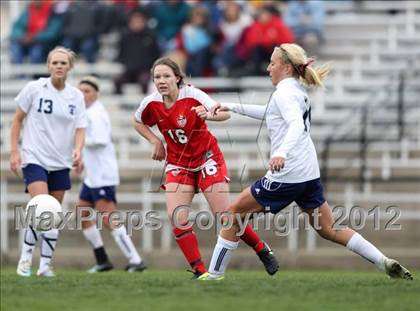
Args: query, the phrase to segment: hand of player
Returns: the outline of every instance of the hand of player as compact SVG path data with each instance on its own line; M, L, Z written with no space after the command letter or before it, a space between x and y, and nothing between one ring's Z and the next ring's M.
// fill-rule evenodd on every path
M211 116L207 109L203 106L201 105L199 106L195 106L191 108L191 111L195 111L198 117L202 119L202 120L206 120L207 119Z
M80 160L79 165L78 164L75 168L75 174L78 176L80 176L82 173L84 169L84 166L83 161L82 163Z
M10 155L10 168L15 175L18 176L19 176L19 171L21 164L21 159L20 154L18 150L14 150L16 151L12 151Z
M153 143L154 147L152 155L152 159L154 160L161 161L165 159L166 157L166 153L165 148L162 142L163 141L158 140L157 141Z
M210 110L210 116L216 116L218 111L221 110L221 104L219 103L215 103L217 104L213 106Z
M285 163L285 159L282 157L274 157L270 159L269 163L269 167L272 173L277 172L278 172L284 167Z
M223 106L219 103L216 104L216 105L211 108L210 112L210 116L214 116L217 115L218 112L227 112L232 110L229 107Z
M75 149L73 152L72 156L73 162L73 167L76 167L80 165L81 161L81 151L79 149Z

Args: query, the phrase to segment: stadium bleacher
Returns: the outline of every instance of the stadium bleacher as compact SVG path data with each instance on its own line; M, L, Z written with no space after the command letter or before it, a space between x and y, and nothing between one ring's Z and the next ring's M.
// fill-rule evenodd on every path
M394 231L362 229L362 233L390 254L398 254L411 267L420 268L418 242L420 235L420 82L420 2L411 1L362 1L360 5L351 1L326 1L327 15L325 33L326 41L316 58L321 63L331 61L334 70L326 85L326 91L312 91L313 110L311 131L319 156L321 168L327 167L327 197L332 205L343 205L348 209L356 204L368 210L378 205L384 208L392 205L400 208L401 214L399 220L403 230ZM84 75L94 73L102 78L102 100L111 113L114 139L120 165L121 181L118 196L119 205L122 210L142 209L147 210L155 209L165 214L164 194L149 190L158 190L163 166L150 160L150 146L135 133L131 126L131 118L136 107L143 97L136 86L127 85L122 96L112 95L112 78L121 71L121 65L110 62L116 35L111 33L102 39L102 57L97 64L78 63L70 80L75 82ZM45 74L45 65L13 65L9 63L7 42L2 36L1 57L1 239L2 261L15 263L18 255L18 241L20 237L13 224L13 207L27 203L28 198L22 191L22 181L11 174L8 163L10 125L15 107L13 99L27 81L15 77L27 74ZM228 123L209 124L212 131L219 140L232 176L232 198L254 179L264 174L269 150L269 143L265 128L259 133L261 122L234 115ZM269 232L262 232L262 236L277 250L286 267L316 266L322 269L325 257L340 257L333 265L340 268L367 267L355 257L341 258L346 251L340 250L316 237L312 230L293 231L286 237L280 238ZM213 91L212 96L219 101L265 104L273 90L267 77L223 78L202 78L187 79L195 86ZM134 234L133 239L137 245L155 265L180 268L184 265L179 253L174 247L169 226L166 222L160 231L143 230ZM63 265L89 266L83 258L90 250L79 231L65 231L61 236L55 260ZM66 197L64 205L70 211L76 201L80 182L73 176L73 187ZM211 232L199 232L206 257L214 243L215 233ZM247 252L240 253L231 265L235 267L252 267L258 263L248 259ZM368 106L367 144L362 145L360 139L363 128L361 120ZM206 209L204 198L197 195L194 205L195 210ZM401 100L403 104L404 131L401 137L401 127L398 123ZM170 254L171 262L162 260L161 253ZM361 147L365 149L366 163L361 156ZM383 222L389 221L390 214L383 214ZM111 256L117 252L109 242ZM329 146L325 143L329 138L335 140ZM401 74L404 74L404 83L401 90ZM327 147L328 159L322 156ZM309 257L317 257L315 261L308 262ZM104 236L105 243L111 238Z

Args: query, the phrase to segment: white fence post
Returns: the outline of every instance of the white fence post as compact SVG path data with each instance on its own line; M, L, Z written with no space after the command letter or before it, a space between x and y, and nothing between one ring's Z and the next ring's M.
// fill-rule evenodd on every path
M7 186L7 181L5 181L2 177L1 182L1 195L2 199L1 204L1 252L4 256L8 253L9 247L9 230L8 226L9 214L8 207Z
M163 225L161 233L161 250L164 252L169 252L171 248L172 236L171 225L169 221L165 212L162 212L160 216L163 222Z
M294 218L296 217L300 218L299 217L295 212L295 207L293 206L290 210L288 224L291 229L288 235L288 239L287 242L288 246L288 250L292 255L296 255L298 250L298 240L299 220ZM297 227L295 226L297 223Z
M152 210L152 201L151 196L149 190L148 183L144 180L143 179L142 186L142 192L144 193L143 202L143 211L144 215ZM143 231L142 242L143 240L142 247L145 252L151 252L153 249L153 241L152 230L151 228L147 228L147 226L144 226Z
M311 227L305 232L307 233L306 242L306 250L309 251L314 251L316 247L316 240L317 234L315 230Z

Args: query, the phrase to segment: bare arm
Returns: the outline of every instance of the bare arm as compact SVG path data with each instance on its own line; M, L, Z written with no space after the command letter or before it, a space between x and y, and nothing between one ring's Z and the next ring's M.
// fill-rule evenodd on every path
M229 112L225 111L221 112L220 111L217 115L213 116L212 117L211 112L207 112L208 115L206 120L213 121L224 121L230 119L231 116Z
M195 111L198 116L199 117L204 120L215 121L224 121L230 118L230 113L227 111L221 111L214 115L203 106L196 106L191 108L191 110Z
M20 133L22 126L24 120L27 114L19 107L17 107L12 123L11 128L11 144L10 148L11 152L10 157L10 167L12 171L15 175L18 175L18 171L20 167L21 163L21 159L19 149L19 141Z
M148 126L134 119L133 122L133 126L137 132L151 143L154 147L152 155L152 159L160 161L164 160L166 157L166 152L164 146L162 142L151 130Z
M73 165L74 167L78 167L81 163L82 151L84 145L85 139L85 128L76 128L75 135L73 155Z

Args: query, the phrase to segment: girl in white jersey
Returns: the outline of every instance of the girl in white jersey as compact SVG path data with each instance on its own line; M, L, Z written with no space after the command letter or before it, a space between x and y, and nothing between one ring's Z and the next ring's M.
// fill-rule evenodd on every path
M98 99L99 86L99 82L94 76L88 76L83 78L79 83L79 88L84 94L88 124L86 131L86 135L85 146L83 154L83 162L77 167L76 171L79 175L84 169L85 173L83 184L80 193L79 198L78 207L94 207L99 213L103 214L103 223L107 229L111 230L112 235L117 244L129 262L126 268L127 272L142 271L146 268L131 239L128 235L124 225L117 227L109 222L109 214L117 210L116 201L116 187L119 183L119 177L117 160L111 134L111 122L108 114L104 106ZM90 243L94 250L94 253L97 264L87 271L93 273L111 270L113 266L109 260L105 250L101 235L94 221L82 221L83 234Z
M18 105L11 127L11 145L10 168L18 176L21 167L22 169L26 190L31 197L41 194L49 194L53 196L61 203L63 199L65 191L71 188L69 172L72 167L79 165L84 141L86 123L85 107L82 93L76 88L66 83L67 75L74 65L75 55L71 50L61 47L57 47L48 54L47 64L50 77L29 82L17 96L15 100ZM44 231L40 236L30 225L25 232L21 255L17 269L17 275L29 277L31 273L32 254L37 240L41 236L41 254L40 265L37 275L50 277L54 275L50 265L58 236L58 229ZM18 147L20 134L24 122L21 152Z
M267 106L228 104L212 108L214 114L218 111L231 111L266 121L271 142L271 155L269 163L269 170L265 176L243 191L236 200L229 208L230 212L243 218L249 213L269 212L277 213L294 201L298 204L303 211L308 214L311 224L320 224L316 229L321 237L344 246L371 262L390 276L395 278L412 279L410 272L395 260L386 257L378 249L359 234L349 228L341 229L335 229L331 210L323 195L323 188L321 184L318 162L314 146L309 134L310 120L310 105L307 93L300 83L299 79L308 86L322 86L322 81L329 73L329 67L317 68L310 67L314 59L308 59L304 50L296 44L283 44L274 49L267 70L276 89L272 95ZM209 270L210 275L206 279L222 279L233 251L237 248L239 238L238 234L239 230L237 218L234 216L234 225L221 231L219 238L214 250Z

